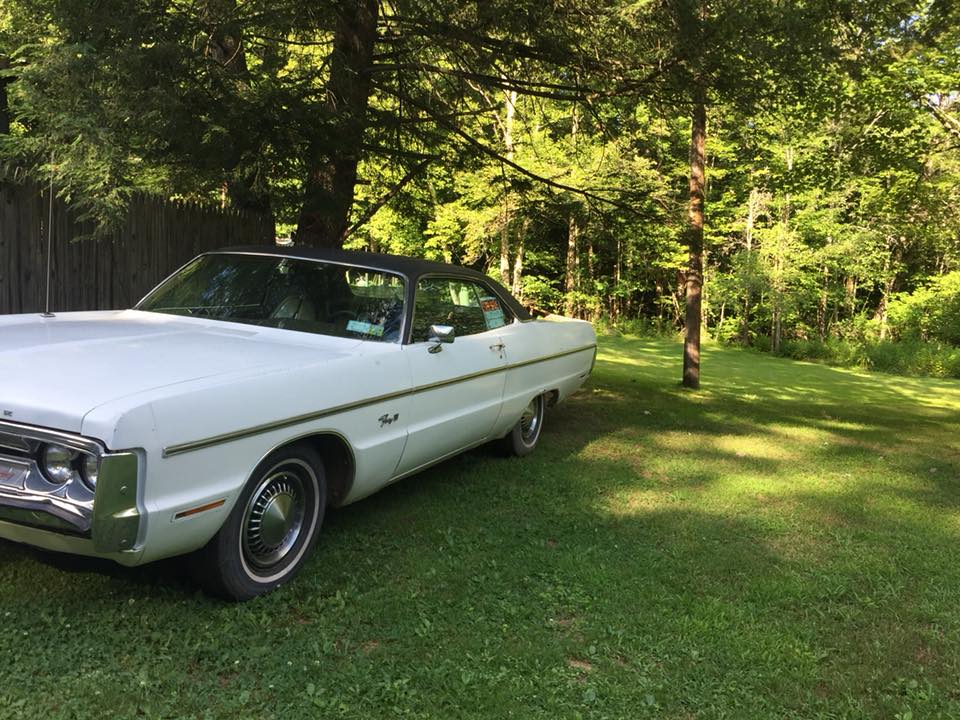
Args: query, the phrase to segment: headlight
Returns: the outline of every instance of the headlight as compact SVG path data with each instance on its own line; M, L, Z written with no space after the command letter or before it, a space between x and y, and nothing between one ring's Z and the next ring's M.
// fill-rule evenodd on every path
M40 458L40 466L47 480L55 485L61 486L71 482L82 480L89 489L95 490L98 477L99 465L99 460L96 456L57 444L48 444L43 447Z
M79 473L75 465L75 461L79 455L78 451L59 445L46 445L42 453L42 468L48 480L57 485L62 485L79 478Z
M85 482L90 489L95 490L97 482L99 469L99 460L95 456L84 454L82 468L82 475Z

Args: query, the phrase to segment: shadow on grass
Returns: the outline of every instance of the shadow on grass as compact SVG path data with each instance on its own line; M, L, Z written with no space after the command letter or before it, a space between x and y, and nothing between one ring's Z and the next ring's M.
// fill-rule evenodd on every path
M678 388L676 346L623 340L605 344L593 386L549 413L538 453L523 460L502 460L481 449L458 457L329 515L321 542L299 579L287 588L241 607L221 604L194 593L178 560L130 570L112 564L55 557L0 543L0 605L13 615L7 626L31 630L19 663L0 669L0 687L21 687L27 679L67 677L75 659L28 652L36 644L70 643L71 634L54 620L67 611L72 623L110 629L110 643L97 644L94 631L82 641L87 661L106 670L99 682L116 691L119 714L133 715L147 701L156 713L203 714L205 697L216 696L220 715L268 708L281 716L304 712L306 682L359 715L373 716L392 703L427 716L449 716L454 705L476 716L561 717L585 711L585 690L594 689L600 714L621 717L653 713L754 717L837 715L891 716L908 706L948 716L958 708L951 690L960 651L960 573L955 558L960 469L955 442L960 392L956 384L863 377L840 370L710 349L705 360L705 390L695 394ZM165 681L135 696L125 692L124 668L154 663L166 657ZM64 693L89 689L80 678L65 687L50 682L36 709L52 715ZM383 676L408 681L417 694L381 697ZM115 615L136 597L137 621ZM244 708L227 689L243 687L249 693Z
M73 575L73 581L82 582L94 575L115 582L118 586L135 587L138 593L153 595L167 594L169 590L193 592L195 588L190 578L185 558L172 558L133 568L123 566L111 560L48 551L0 539L0 566L36 562L66 575L67 582ZM42 587L36 589L41 592L46 591Z

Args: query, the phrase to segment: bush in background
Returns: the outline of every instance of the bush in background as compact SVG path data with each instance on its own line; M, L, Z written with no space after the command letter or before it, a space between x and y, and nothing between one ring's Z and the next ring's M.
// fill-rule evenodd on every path
M855 367L908 376L927 376L943 378L960 378L960 348L944 344L913 339L894 341L855 340L839 338L828 338L824 340L791 340L782 342L780 355L795 359L816 361L838 366Z
M899 294L888 304L888 321L894 337L943 343L960 347L960 271L955 271L948 274L934 278L930 283L910 293Z

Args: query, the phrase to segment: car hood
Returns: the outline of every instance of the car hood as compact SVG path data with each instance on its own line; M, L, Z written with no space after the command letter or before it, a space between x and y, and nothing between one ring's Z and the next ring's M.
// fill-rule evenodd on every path
M101 312L65 313L49 318L33 315L0 317L0 419L80 433L83 417L97 406L146 391L209 377L219 377L320 363L346 356L358 341L266 328L129 310Z

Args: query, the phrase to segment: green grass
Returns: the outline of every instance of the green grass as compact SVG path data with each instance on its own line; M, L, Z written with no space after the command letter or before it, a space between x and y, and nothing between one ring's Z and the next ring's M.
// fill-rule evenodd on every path
M246 605L224 605L196 593L176 561L132 570L0 544L0 717L515 718L611 718L960 717L960 383L873 375L713 347L704 353L704 390L695 394L679 388L679 347L670 341L605 338L592 385L550 414L540 449L526 460L504 460L477 450L330 515L318 550L295 584Z

